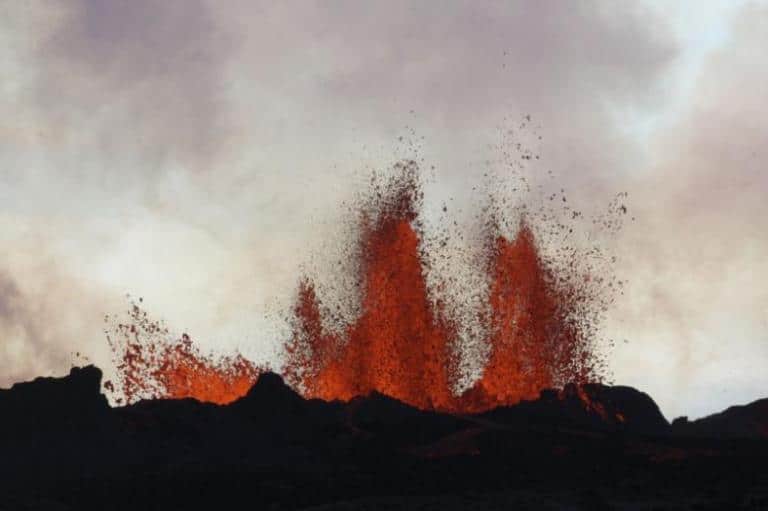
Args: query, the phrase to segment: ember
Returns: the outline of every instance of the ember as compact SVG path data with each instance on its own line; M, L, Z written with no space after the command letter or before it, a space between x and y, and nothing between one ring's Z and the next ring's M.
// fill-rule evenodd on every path
M422 197L418 165L413 161L399 162L388 182L359 204L358 237L353 253L357 259L357 316L347 320L326 317L315 283L307 276L300 281L296 302L291 312L293 333L285 346L286 359L282 371L288 382L306 397L327 400L347 400L376 391L420 408L461 413L482 411L536 397L542 389L603 380L605 369L594 342L594 310L605 305L594 292L603 277L594 279L572 260L558 263L544 257L528 216L521 214L515 235L507 238L490 218L484 233L482 267L487 285L487 295L480 305L462 305L464 318L474 317L481 326L487 355L480 372L469 385L461 386L461 364L463 355L459 341L461 319L451 316L429 286L419 215ZM244 396L263 370L241 356L218 358L201 354L186 334L174 341L162 325L148 320L145 312L133 304L130 324L118 324L109 340L117 359L119 388L128 404L142 398L193 398L223 404ZM567 250L570 259L581 257L579 251Z
M295 309L296 325L285 370L287 378L308 397L346 400L375 391L388 395L420 408L459 412L476 412L536 397L542 389L574 382L600 381L599 359L594 352L590 334L574 316L586 295L574 291L566 284L560 284L540 256L532 229L523 220L513 241L498 234L488 245L489 310L474 311L485 320L490 355L480 379L464 393L457 393L459 351L456 344L458 334L455 323L443 317L439 301L430 299L420 247L420 237L414 226L420 192L415 162L405 162L393 179L400 180L388 187L391 196L376 195L381 203L363 211L360 245L361 314L338 334L324 332L319 300L311 280L302 280ZM376 211L373 219L368 210Z
M162 324L148 319L147 313L133 303L129 312L130 322L117 324L107 338L113 351L117 356L118 382L124 397L116 397L117 403L132 403L140 399L159 398L179 399L184 398L194 398L201 401L226 404L246 394L261 372L259 368L241 356L217 358L204 355L196 348L187 334L183 334L180 340L171 340L169 330ZM116 395L114 384L110 382L108 391Z

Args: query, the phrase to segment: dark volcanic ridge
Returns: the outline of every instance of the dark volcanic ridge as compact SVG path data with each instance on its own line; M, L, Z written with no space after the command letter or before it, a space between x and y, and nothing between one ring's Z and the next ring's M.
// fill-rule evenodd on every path
M100 391L102 372L94 366L75 368L64 378L40 378L0 391L0 450L4 457L0 469L0 509L153 509L171 505L191 509L214 508L243 499L280 509L348 503L346 509L406 509L421 504L465 508L482 501L484 510L511 506L556 509L575 503L578 509L623 508L622 501L674 503L662 509L709 509L685 506L715 502L740 510L767 503L765 458L768 454L768 410L765 399L692 422L680 419L669 425L650 396L629 387L586 384L545 391L536 399L468 416L424 411L377 392L345 402L303 398L274 373L263 373L245 396L225 406L188 399L144 401L113 409Z

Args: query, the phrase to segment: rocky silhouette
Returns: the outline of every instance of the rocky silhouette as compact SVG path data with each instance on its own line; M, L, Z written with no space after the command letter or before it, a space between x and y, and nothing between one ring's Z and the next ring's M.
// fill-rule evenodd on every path
M39 509L483 509L765 509L768 504L768 440L768 399L695 421L680 419L669 425L650 396L628 387L588 384L543 391L537 399L472 415L445 414L421 410L377 392L345 402L302 398L274 373L263 373L245 396L225 406L188 399L144 401L113 409L101 393L101 370L91 366L73 369L65 378L40 378L0 391L0 510Z

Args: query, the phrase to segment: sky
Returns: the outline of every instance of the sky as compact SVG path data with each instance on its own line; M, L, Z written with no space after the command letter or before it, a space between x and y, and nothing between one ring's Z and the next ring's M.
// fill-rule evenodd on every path
M0 387L39 375L65 374L78 352L110 372L111 357L104 335L104 316L126 310L126 294L143 297L146 310L178 331L190 332L207 351L240 352L258 362L274 361L285 333L278 313L290 305L301 271L340 241L341 204L364 187L369 169L383 169L413 152L407 142L417 140L426 166L426 215L445 200L460 214L470 215L479 198L470 191L498 156L499 132L529 114L542 140L534 143L544 167L577 207L597 211L623 190L634 221L605 243L617 255L616 273L629 284L607 315L602 334L620 341L608 355L616 383L632 385L652 395L669 419L682 414L697 417L768 395L768 177L764 144L768 131L768 69L762 63L768 42L768 2L560 1L460 2L273 2L193 0L0 0Z

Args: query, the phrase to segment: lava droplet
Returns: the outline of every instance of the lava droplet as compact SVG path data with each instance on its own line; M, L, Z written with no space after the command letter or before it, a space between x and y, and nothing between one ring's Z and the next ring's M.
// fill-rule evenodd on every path
M480 373L460 391L462 353L458 345L460 319L446 313L441 301L432 296L428 282L425 246L418 226L422 195L416 162L400 162L385 187L375 189L368 200L359 204L356 246L349 252L357 256L357 316L345 322L327 317L313 280L302 277L292 315L293 334L285 346L286 359L282 372L287 381L306 397L340 401L377 391L419 408L460 413L481 411L535 397L542 389L601 380L604 367L594 347L594 309L605 306L588 290L602 281L581 273L574 261L557 264L543 257L530 219L522 214L514 236L504 236L493 222L488 222L482 247L482 270L487 283L487 297L474 305L464 304L463 317L476 317L482 326L487 355ZM127 404L143 398L191 398L225 404L245 395L263 370L241 356L217 358L201 354L186 334L174 341L163 324L150 321L136 303L129 312L130 322L116 326L108 339L117 359L118 377L112 388L118 388ZM568 258L579 257L576 250L567 249ZM568 235L574 231L571 227L560 225Z

